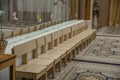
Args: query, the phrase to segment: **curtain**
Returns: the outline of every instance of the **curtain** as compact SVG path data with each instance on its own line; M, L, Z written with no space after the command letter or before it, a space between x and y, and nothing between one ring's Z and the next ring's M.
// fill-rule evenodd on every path
M84 20L90 20L90 9L91 3L90 5L91 0L85 0L85 4L84 11Z
M70 2L69 6L70 4L70 12L69 16L71 20L73 19L77 19L78 17L78 12L79 0L70 0L69 4Z
M110 6L110 10L109 21L109 26L118 26L120 23L120 8L119 10L120 6L120 0L111 0Z
M69 5L68 1L70 0L17 0L17 7L18 17L19 21L30 21L32 22L36 20L36 15L39 14L42 19L42 22L46 22L52 20L60 19L63 18L61 19L66 20L66 18L68 11L68 3Z

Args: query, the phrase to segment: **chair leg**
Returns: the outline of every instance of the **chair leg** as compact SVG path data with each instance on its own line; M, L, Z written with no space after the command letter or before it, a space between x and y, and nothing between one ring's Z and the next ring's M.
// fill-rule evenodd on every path
M59 67L59 72L61 72L62 61L61 63L61 61L57 64L59 64L58 69Z
M54 80L56 77L55 66L53 66L52 71L52 76Z
M67 66L67 56L65 56L64 61L64 66Z
M43 80L48 80L47 76L47 72L44 76L45 76L45 79Z

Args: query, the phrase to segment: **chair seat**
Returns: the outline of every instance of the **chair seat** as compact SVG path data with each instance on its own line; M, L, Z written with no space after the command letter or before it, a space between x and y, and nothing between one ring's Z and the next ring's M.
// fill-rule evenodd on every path
M55 63L54 64L54 60L50 59L43 59L35 58L37 59L33 59L28 62L28 64L36 64L42 66L47 66L47 70L48 70L53 67Z
M43 66L47 66L53 64L54 64L54 60L50 59L43 59L35 58L37 59L33 59L28 62L28 64L37 64Z
M68 51L69 50L72 48L72 45L70 44L61 43L63 44L59 44L56 48L55 46L54 49L59 49L62 50L60 49Z
M58 63L61 59L61 54L51 54L45 53L40 55L39 54L38 58L43 59L50 59L55 60L55 63Z
M32 65L34 64L24 64L24 65L17 67L16 70L17 72L28 73L33 73L37 74L42 72L43 74L43 70L45 72L47 67L45 66L41 66L37 64Z
M56 49L52 48L54 49L47 51L48 54L60 54L61 56L61 58L63 58L67 55L67 51L66 50Z

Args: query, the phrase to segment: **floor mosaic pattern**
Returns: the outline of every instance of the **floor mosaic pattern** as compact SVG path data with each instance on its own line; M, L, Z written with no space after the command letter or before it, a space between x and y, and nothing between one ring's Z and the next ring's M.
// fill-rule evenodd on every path
M120 56L120 49L119 51L120 47L120 39L115 39L111 38L113 39L103 38L97 38L94 42L92 46L92 48L91 46L87 52L88 55L89 53L93 55L100 56L107 56L105 57L114 56Z
M76 58L73 59L79 60L92 61L104 63L107 63L120 65L120 38L106 37L97 37L96 40L91 43L86 49L81 52L80 53L77 57L76 55Z
M98 29L97 35L100 36L108 36L119 37L120 35L120 27L102 27Z
M74 65L77 69L76 72L73 74L70 80L120 80L120 72L119 71L120 67L118 66L109 65L103 64L90 63L84 62L79 62L73 61L72 65L73 63L73 67Z

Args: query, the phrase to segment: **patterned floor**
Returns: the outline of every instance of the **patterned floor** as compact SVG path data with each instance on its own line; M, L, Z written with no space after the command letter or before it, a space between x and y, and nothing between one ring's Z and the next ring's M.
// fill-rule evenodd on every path
M118 64L120 64L120 49L119 51L120 47L120 38L116 38L106 37L96 37L98 38L94 41L92 43L89 47L80 53L75 59L80 60L93 61L105 63Z
M103 28L98 31L99 34L101 32L102 35L101 36L97 36L96 40L95 40L85 49L81 52L73 59L72 60L71 66L75 68L73 72L71 68L71 72L67 73L66 78L62 79L63 80L120 80L120 29L116 29L103 27ZM70 76L67 77L67 75L68 75ZM107 38L106 36L107 34Z
M100 36L108 36L119 37L120 35L120 27L102 27L98 29L97 35Z
M120 66L116 66L103 64L90 63L86 62L79 62L73 61L72 65L73 63L73 67L74 65L77 69L76 72L73 74L70 80L120 80Z
M120 38L118 37L99 37L97 36L96 40L92 42L93 43L88 46L90 47L88 47L84 50L75 58L74 58L72 63L77 69L76 71L70 79L71 80L120 80L120 49L119 51L120 47Z

